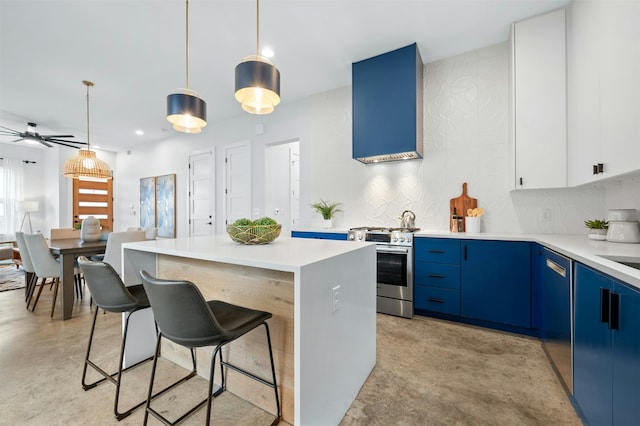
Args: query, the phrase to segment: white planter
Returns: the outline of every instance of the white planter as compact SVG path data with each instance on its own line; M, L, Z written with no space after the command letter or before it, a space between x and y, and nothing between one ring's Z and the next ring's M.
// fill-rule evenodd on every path
M331 229L333 226L332 219L324 219L323 222L323 228L326 229Z
M606 240L607 238L607 232L609 232L605 229L589 229L588 233L588 237L589 239L598 240Z

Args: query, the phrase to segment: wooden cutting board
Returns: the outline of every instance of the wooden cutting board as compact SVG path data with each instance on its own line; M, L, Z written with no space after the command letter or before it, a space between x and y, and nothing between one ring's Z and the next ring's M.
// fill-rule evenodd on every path
M469 197L467 193L467 184L466 182L462 184L462 194L458 197L450 199L450 210L449 223L451 222L451 218L453 214L453 210L455 206L457 215L466 216L468 209L472 209L477 207L477 199ZM465 230L465 221L463 220L462 225L462 229L464 233Z

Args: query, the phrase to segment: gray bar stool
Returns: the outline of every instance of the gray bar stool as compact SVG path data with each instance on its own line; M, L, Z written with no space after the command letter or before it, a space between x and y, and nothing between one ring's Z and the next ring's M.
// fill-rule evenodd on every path
M151 356L135 364L123 369L124 354L128 332L130 316L136 311L150 307L149 301L142 284L126 287L117 272L108 264L101 262L92 262L82 255L78 260L79 266L83 273L96 307L93 318L83 370L82 379L82 386L85 391L93 388L107 380L116 385L114 408L114 415L118 421L128 416L136 409L145 404L146 400L140 402L123 412L119 411L119 398L123 372L134 368L152 359ZM97 316L100 309L114 313L127 313L123 332L117 373L109 374L89 359L96 323ZM86 374L89 365L104 377L92 383L86 383ZM154 395L154 397L187 379L183 378Z
M156 279L145 271L140 273L159 330L144 420L146 426L149 413L166 425L177 425L206 404L207 408L206 425L210 425L212 399L221 394L226 388L224 368L229 368L274 389L277 415L271 424L276 426L280 422L281 412L269 328L266 320L272 317L272 313L250 309L216 300L206 301L196 286L189 281ZM172 423L151 406L153 386L162 337L191 350L193 366L192 372L196 373L195 347L215 346L212 353L208 392L207 398L202 401L185 413ZM223 360L222 347L241 337L261 325L265 327L270 359L272 382L267 381L241 368ZM221 387L214 392L213 387L214 381L215 359L219 353L220 358L221 380Z

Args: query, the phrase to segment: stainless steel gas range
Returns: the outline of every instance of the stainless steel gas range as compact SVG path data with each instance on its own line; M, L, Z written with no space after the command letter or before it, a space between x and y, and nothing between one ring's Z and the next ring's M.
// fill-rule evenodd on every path
M348 241L359 242L376 242L377 260L377 312L408 318L412 318L413 314L413 233L419 230L419 228L392 228L370 227L351 228L348 232Z

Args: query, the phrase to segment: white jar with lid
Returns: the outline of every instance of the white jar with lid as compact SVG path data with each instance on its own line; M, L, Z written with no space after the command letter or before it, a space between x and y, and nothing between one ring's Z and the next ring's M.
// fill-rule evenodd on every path
M607 240L611 242L628 243L640 243L640 224L638 220L637 210L633 209L614 209L609 210L608 219L609 224L607 234Z

